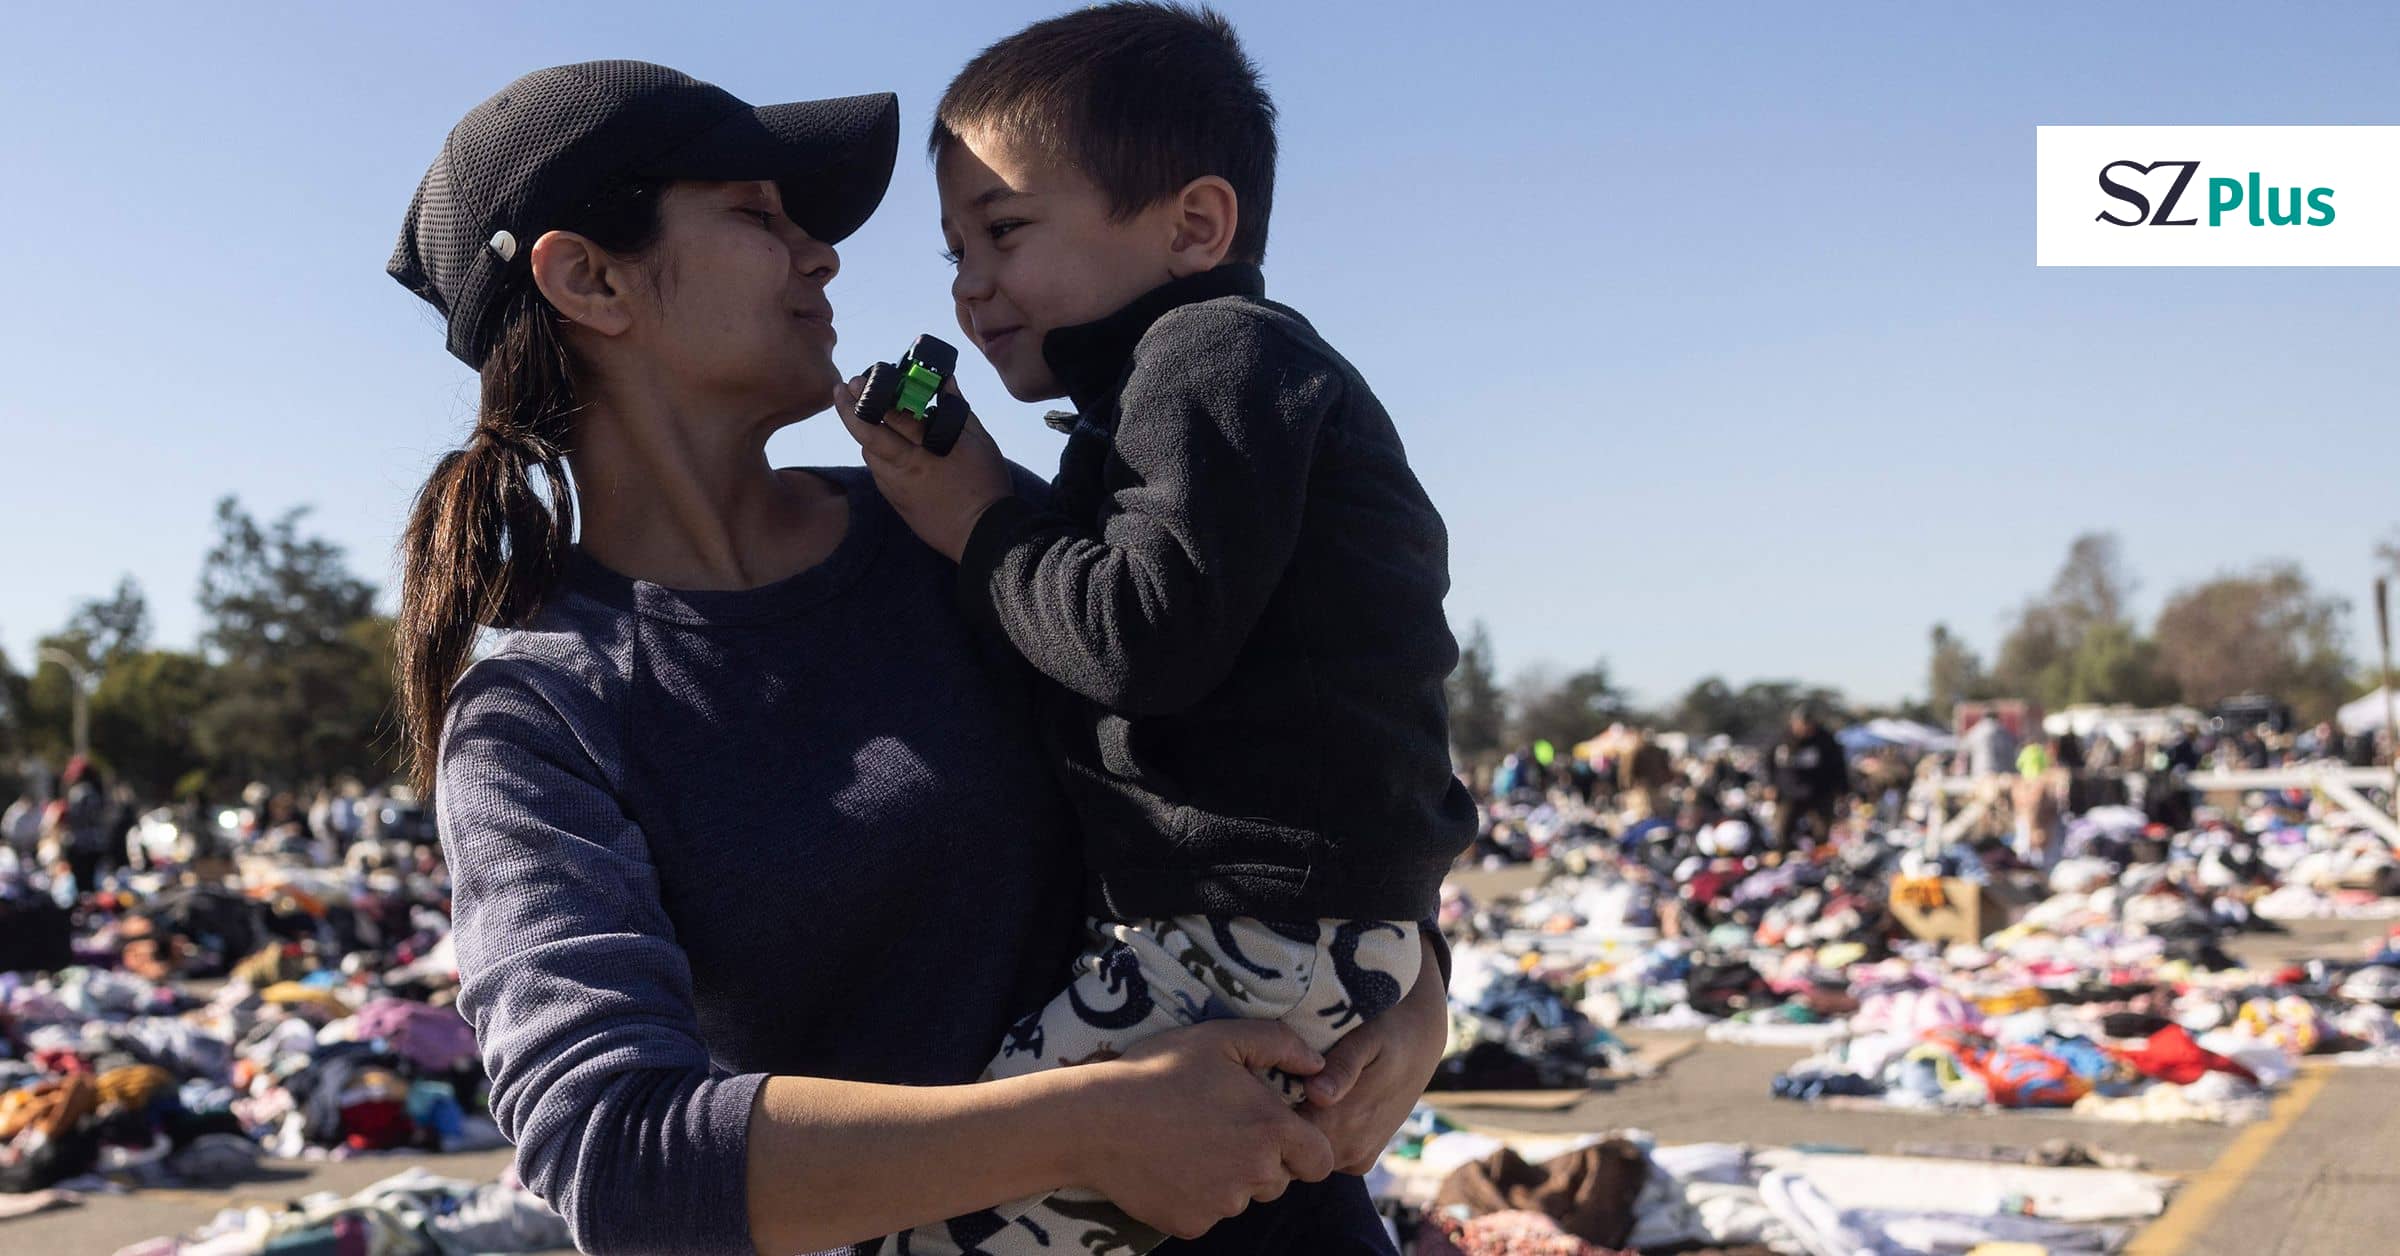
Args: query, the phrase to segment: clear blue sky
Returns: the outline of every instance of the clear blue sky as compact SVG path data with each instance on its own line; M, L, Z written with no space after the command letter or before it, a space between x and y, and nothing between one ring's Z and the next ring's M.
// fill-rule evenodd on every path
M2352 598L2362 652L2372 543L2400 523L2393 274L2366 270L2048 270L2032 265L2033 145L2036 124L2393 124L2400 5L1866 5L1345 4L1231 1L1285 115L1269 283L1359 363L1393 412L1454 537L1452 620L1490 624L1506 671L1604 658L1647 699L1665 700L1702 675L1805 677L1878 701L1922 690L1927 626L1944 619L1988 651L2010 606L2046 582L2076 531L2118 530L2150 611L2176 586L2273 556L2299 559L2320 584ZM129 572L149 591L162 642L189 644L213 500L230 492L264 516L301 503L390 599L392 549L410 494L470 424L473 387L423 307L380 273L411 190L455 118L523 70L602 56L670 63L757 102L894 89L905 107L904 158L882 212L849 244L834 292L845 363L860 366L950 322L929 173L914 150L942 83L973 51L1059 4L10 5L0 16L0 642L21 667L34 638ZM964 382L1011 456L1046 471L1058 441L976 362ZM855 446L823 416L776 438L786 463L855 462Z

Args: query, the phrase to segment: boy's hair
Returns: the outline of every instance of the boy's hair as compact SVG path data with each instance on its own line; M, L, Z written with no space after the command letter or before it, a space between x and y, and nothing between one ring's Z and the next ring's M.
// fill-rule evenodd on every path
M1036 23L984 50L956 75L939 102L927 149L936 160L966 130L983 130L1073 163L1108 196L1114 216L1127 217L1174 195L1192 179L1214 174L1228 181L1238 198L1238 223L1228 257L1258 264L1264 257L1276 161L1275 107L1231 25L1214 10L1141 0L1117 0Z

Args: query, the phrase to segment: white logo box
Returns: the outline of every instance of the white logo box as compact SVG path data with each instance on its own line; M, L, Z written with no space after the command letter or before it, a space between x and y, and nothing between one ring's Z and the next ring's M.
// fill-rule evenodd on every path
M2041 126L2036 128L2036 260L2038 266L2400 266L2400 126ZM2101 171L2113 163L2198 162L2198 167L2170 216L2197 221L2192 226L2114 225L2101 215L2131 220L2140 208L2102 188ZM2303 199L2302 225L2251 225L2247 190L2251 173L2258 173L2261 202L2273 187L2288 201L2296 187ZM2110 178L2149 199L2151 220L2167 216L2163 203L2180 170L2160 165L2145 173L2119 165ZM2244 184L2244 203L2214 226L2210 224L2210 180L2234 179ZM2314 189L2330 189L2331 222L2306 226L2321 215L2304 204Z

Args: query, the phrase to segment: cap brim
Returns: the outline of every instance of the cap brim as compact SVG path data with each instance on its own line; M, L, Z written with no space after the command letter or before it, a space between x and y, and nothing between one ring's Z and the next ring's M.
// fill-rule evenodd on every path
M671 178L724 180L770 179L779 185L787 214L814 238L833 244L851 235L871 216L885 194L895 164L899 133L899 115L896 95L876 94L765 106L739 111L658 160L644 174Z

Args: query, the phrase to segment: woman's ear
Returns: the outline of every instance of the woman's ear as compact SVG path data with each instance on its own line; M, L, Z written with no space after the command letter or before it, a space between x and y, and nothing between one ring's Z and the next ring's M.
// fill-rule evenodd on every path
M1175 196L1171 217L1174 234L1170 243L1170 270L1177 279L1209 270L1219 265L1230 251L1239 221L1238 195L1224 178L1209 174L1191 181Z
M578 233L550 230L534 243L530 260L534 282L545 299L569 321L599 335L616 337L631 327L632 321L628 290L629 270L608 253Z

